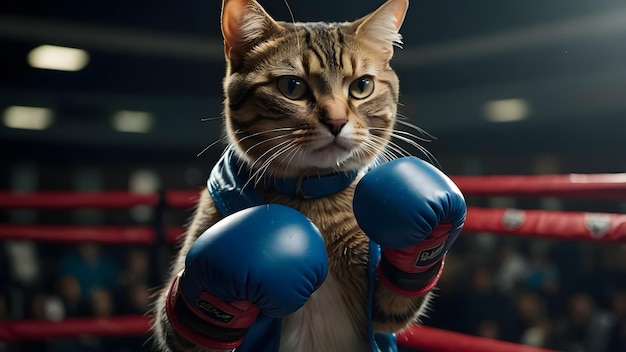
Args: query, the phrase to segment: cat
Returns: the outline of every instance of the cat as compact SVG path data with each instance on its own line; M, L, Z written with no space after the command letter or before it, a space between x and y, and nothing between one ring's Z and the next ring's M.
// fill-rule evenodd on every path
M303 23L274 21L256 0L223 0L221 21L227 67L223 85L225 98L223 115L229 149L249 172L244 187L255 188L266 202L286 205L306 215L320 229L328 254L328 277L303 307L283 319L280 337L280 351L317 352L322 351L370 351L367 310L369 240L357 224L352 211L353 189L365 170L373 164L405 154L404 150L391 141L392 135L407 141L407 134L395 130L399 100L399 79L390 65L395 46L401 46L400 29L408 7L408 0L388 0L373 12L353 22L337 23ZM407 327L426 312L431 293L415 298L402 298L376 283L371 320L375 331L395 332ZM170 282L184 267L186 253L199 235L223 217L209 192L204 189L172 268ZM308 177L331 175L346 175L348 183L337 192L319 197L279 192L271 186L272 179L294 179L298 182ZM155 304L153 332L160 351L210 351L186 341L172 329L165 312L166 289L159 293Z

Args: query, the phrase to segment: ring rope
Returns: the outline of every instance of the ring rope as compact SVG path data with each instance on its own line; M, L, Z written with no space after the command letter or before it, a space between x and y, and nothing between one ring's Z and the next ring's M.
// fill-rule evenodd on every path
M559 175L519 176L453 176L452 178L465 195L487 196L562 197L573 197L620 200L626 200L626 172L615 174L581 174ZM198 199L198 191L190 190L171 190L163 193L139 194L121 191L103 192L86 192L44 191L32 193L9 191L0 191L0 208L29 208L62 209L86 207L103 208L126 208L139 205L156 206L162 199L167 206L174 208L186 208L195 206Z
M163 201L168 207L175 208L187 208L195 206L199 197L199 191L181 190L177 190L167 191L162 194L157 193L141 194L124 191L92 192L50 191L41 191L33 193L9 191L4 190L0 192L0 209L30 208L31 209L60 209L91 208L114 209L129 208L135 206L157 206Z
M120 226L81 226L59 225L28 225L0 224L0 240L28 240L46 242L73 243L92 242L107 244L128 244L147 245L154 244L157 238L157 232L153 227L145 226L128 226L124 227ZM166 243L175 243L183 234L185 230L183 227L170 227L165 230Z
M147 333L151 325L151 317L145 316L117 316L109 318L69 318L58 322L46 320L23 320L7 322L0 322L0 341L12 342L45 340L50 339L72 339L83 335L102 336L135 336ZM462 334L434 328L414 325L397 334L397 339L400 347L427 350L433 352L455 352L459 351L472 352L551 352L548 350L536 348Z
M141 335L147 332L151 324L150 318L146 316L136 316L118 316L106 318L67 318L61 321L55 321L35 319L25 320L5 321L0 323L0 341L10 342L31 341L51 339L70 339L79 337L83 335L104 336L134 336Z
M505 209L469 207L463 231L475 233L488 232L497 234L581 241L595 241L617 243L626 243L626 214L569 212L560 211ZM147 226L129 226L125 227L101 226L78 226L58 225L52 226L30 225L0 224L0 240L29 240L50 242L76 243L89 241L110 244L139 244L148 245L154 243L157 239L157 232L155 228ZM170 227L165 230L165 242L174 243L181 237L185 230L183 227Z
M506 196L539 197L588 198L622 200L626 200L626 173L617 173L613 174L580 174L558 175L512 176L455 176L451 177L464 194L479 196Z
M402 331L397 334L397 341L399 346L407 348L432 352L457 352L459 351L468 352L557 352L551 350L543 349L480 337L472 336L454 332L423 326L414 325L409 328Z
M545 210L526 210L468 207L466 220L463 230L467 232L489 232L498 234L547 238L562 240L612 242L626 243L626 214L590 212L589 213Z

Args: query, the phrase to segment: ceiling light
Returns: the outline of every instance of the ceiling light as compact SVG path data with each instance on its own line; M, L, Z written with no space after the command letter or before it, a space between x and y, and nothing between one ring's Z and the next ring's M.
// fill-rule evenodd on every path
M519 121L527 118L530 112L530 105L525 99L505 99L503 100L495 100L485 103L484 108L484 115L487 120L491 122L508 122Z
M42 45L30 51L28 55L28 61L31 66L36 68L45 69L67 71L78 71L84 68L87 64L89 60L89 56L86 51L79 49L64 47L49 45Z
M16 106L10 106L4 111L3 120L6 127L19 129L40 130L46 129L52 123L53 117L52 109L38 107Z
M150 113L142 111L134 111L122 110L114 114L112 121L114 129L121 132L140 133L147 133L152 129L154 122L154 116Z

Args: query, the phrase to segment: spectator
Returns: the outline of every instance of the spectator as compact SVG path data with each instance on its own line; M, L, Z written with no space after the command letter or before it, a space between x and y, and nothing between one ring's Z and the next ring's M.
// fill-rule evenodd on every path
M534 326L538 322L544 319L546 315L545 310L545 304L541 298L535 293L531 291L520 291L516 298L516 309L515 309L517 320L517 331L523 334L528 329Z
M86 306L83 302L81 288L77 278L71 275L62 275L57 281L57 290L63 305L66 318L67 317L77 317L86 315Z
M609 344L610 335L614 325L614 317L608 312L597 308L591 296L586 293L577 293L570 297L568 301L568 310L567 314L558 324L555 338L556 348L566 351L583 352L599 352L606 351Z
M148 252L144 249L133 249L126 257L126 265L120 275L119 281L120 285L126 288L131 287L136 284L149 284L151 275L150 266L150 261Z
M516 341L522 344L537 347L548 347L551 342L551 322L548 318L543 299L537 294L531 291L520 291L516 299L516 306L517 328L516 326L517 337Z
M59 267L59 276L71 275L77 279L80 287L81 297L81 303L85 303L91 296L93 290L98 287L110 289L114 289L117 283L118 273L118 268L113 259L101 251L100 246L94 243L84 243L77 246L76 250L67 254L60 260Z
M482 337L496 340L501 339L500 329L500 325L496 321L492 320L485 320L479 323L477 328L476 335Z
M512 314L513 309L510 299L495 289L493 274L487 266L482 266L475 269L471 276L471 286L469 291L466 295L464 307L465 315L465 323L470 324L464 328L469 333L476 334L481 329L481 325L488 321L487 328L483 324L482 328L487 330L491 333L495 332L494 325L497 325L498 336L502 339L508 340L512 340L512 331L514 318Z
M611 299L612 312L616 319L614 327L612 331L609 346L607 352L622 352L626 351L626 290L621 290L613 293Z
M125 313L130 314L145 314L149 311L150 305L150 292L148 286L144 283L137 283L128 288L125 296L126 306Z
M552 326L552 322L546 318L536 322L531 326L525 330L523 332L519 342L525 345L541 348L549 348L553 345L552 338L553 331Z
M464 309L465 302L466 282L463 282L463 278L467 276L464 270L463 263L459 262L465 258L455 252L451 252L447 254L444 270L436 288L433 292L434 296L431 305L433 313L422 319L428 325L454 331L464 331L464 322L457 318L460 310Z
M529 272L524 281L524 287L539 294L546 301L550 316L555 316L562 313L563 299L560 280L561 277L559 268L553 264L550 257L543 253L535 253L531 259L531 267Z
M115 315L115 304L114 299L112 294L109 290L102 288L93 288L90 298L90 309L93 317L104 318L110 317Z
M499 249L499 262L495 276L496 284L500 291L506 294L513 294L519 283L525 279L530 270L528 260L518 252L514 246L508 243L503 243Z

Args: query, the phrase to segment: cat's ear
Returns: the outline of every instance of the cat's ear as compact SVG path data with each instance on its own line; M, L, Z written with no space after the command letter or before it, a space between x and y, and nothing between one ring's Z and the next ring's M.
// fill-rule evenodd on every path
M402 41L402 37L399 32L399 30L404 20L408 7L408 0L388 0L376 10L368 15L354 22L355 30L357 36L365 41L373 43L379 47L383 54L387 55L390 60L394 53L393 45L401 47Z
M222 5L221 23L226 56L234 66L238 66L241 62L244 53L267 36L270 31L279 27L278 25L255 0L223 0Z

